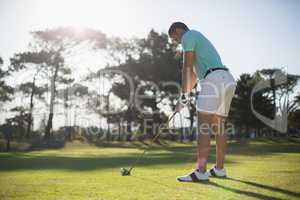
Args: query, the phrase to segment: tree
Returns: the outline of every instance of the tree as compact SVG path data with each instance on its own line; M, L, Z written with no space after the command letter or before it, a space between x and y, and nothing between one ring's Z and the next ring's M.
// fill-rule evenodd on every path
M33 115L32 115L34 107L34 98L37 97L42 100L44 100L43 95L47 90L46 85L37 86L36 81L43 79L47 69L47 59L50 55L43 51L38 52L25 52L16 54L10 59L11 65L11 71L24 73L28 73L32 72L31 74L32 79L27 81L20 84L19 89L22 93L30 98L29 106L29 110L27 122L28 122L26 133L28 139L31 135L31 131L33 123Z
M0 125L0 133L2 133L3 134L6 141L6 150L7 152L11 150L11 145L10 145L13 133L15 132L15 127L12 123L11 120L7 119L6 118L6 123L2 125Z
M33 121L34 121L33 117L34 103L34 98L36 95L38 99L45 101L43 95L46 91L46 87L44 86L37 86L35 77L34 77L32 82L28 82L24 83L19 86L19 90L23 93L30 98L29 108L28 115L27 123L26 136L28 138L30 138L32 134Z
M235 124L240 130L244 130L247 136L249 136L249 132L252 130L259 132L261 128L266 127L261 121L256 118L251 109L251 103L253 104L255 109L258 110L265 116L272 117L272 108L271 99L266 95L266 91L260 91L254 94L253 103L250 99L252 90L256 83L263 79L257 74L252 76L249 74L242 74L238 80L235 95L232 101L232 106L229 117L229 120Z
M13 124L15 128L15 132L14 133L18 138L23 139L25 135L25 133L24 135L27 125L28 113L26 109L22 106L16 106L9 111L17 113L16 114L14 117L7 119L10 124Z
M36 41L36 48L42 48L37 52L28 52L17 54L11 59L11 63L13 67L13 70L19 71L23 69L28 69L27 65L34 64L34 71L35 71L31 85L31 96L33 97L35 92L36 87L35 82L37 76L41 70L48 75L50 70L50 77L51 82L50 89L50 112L45 132L45 136L47 139L50 135L50 131L52 127L53 112L54 106L55 95L56 87L56 83L59 79L63 79L63 75L69 72L64 66L64 59L60 51L56 51L53 49L47 50L47 47L50 48L47 42L43 43L43 41ZM33 99L32 97L30 104L30 109L32 112L33 106ZM29 120L30 122L32 117L30 113Z
M64 107L65 111L65 127L69 127L72 125L70 124L69 123L69 109L75 108L74 109L74 122L73 126L77 126L76 122L77 116L77 108L83 108L81 107L86 105L85 98L88 94L88 87L85 86L78 83L74 83L74 79L67 79L67 81L63 83L67 86L65 88L58 90L58 96L57 94L58 99L63 101L62 103ZM68 134L68 139L71 140L73 139L73 134L71 130L72 129L69 129Z
M267 79L270 80L270 91L272 98L274 116L279 108L280 113L281 112L285 112L285 108L288 113L294 109L295 103L291 103L291 101L289 97L294 91L294 90L300 79L300 75L290 74L286 73L280 69L263 69L257 72L258 73L259 73Z
M276 120L277 120L276 116L281 116L280 123L276 121L276 125L278 125L283 128L280 132L287 131L289 115L294 109L295 107L295 100L293 103L293 101L290 97L299 81L300 77L299 75L291 74L287 73L280 69L264 69L257 72L258 73L259 73L267 79L267 81L270 81L270 88L268 92L271 97L272 95L273 111L273 117L274 115ZM274 133L278 131L273 129ZM281 123L282 121L282 125L280 125Z
M50 74L50 95L49 114L45 131L45 138L49 138L51 135L51 131L53 126L54 106L56 95L57 84L60 82L62 83L67 81L65 75L72 73L69 67L65 65L65 58L69 55L81 44L85 42L91 42L94 47L101 48L106 48L106 36L102 32L90 29L86 29L79 31L74 29L70 27L65 27L63 28L58 28L49 30L32 32L35 39L35 43L39 49L44 51L50 55L46 57L47 69Z
M300 123L299 125L300 117L300 95L296 95L298 96L295 96L293 101L292 104L292 108L294 108L290 110L290 113L288 117L288 122L289 120L288 127L289 133L298 132L296 133L300 134Z
M11 96L13 93L13 88L11 86L7 85L4 79L9 75L9 71L5 71L2 69L3 65L3 61L1 57L0 58L0 102L4 102L10 100Z
M132 79L134 83L134 87L137 88L136 94L147 98L142 98L136 99L137 101L133 102L136 111L138 111L137 116L152 114L153 121L157 121L155 113L159 111L159 106L165 105L174 106L174 100L178 94L178 88L174 86L174 83L180 83L180 68L181 60L174 59L176 54L175 48L176 47L168 42L168 36L165 34L160 34L151 29L146 39L142 39L131 41L131 44L124 45L123 44L116 48L116 55L118 55L119 49L125 49L129 46L131 47L128 52L124 50L123 61L117 65L111 67L111 68L120 70L128 74ZM128 93L124 93L124 91L129 91L129 84L125 82L122 82L113 86L112 90L115 95L122 99L128 99ZM133 109L133 106L128 105L127 109ZM130 122L131 118L125 118ZM171 81L173 85L170 85Z
M5 79L9 74L10 76L9 70L4 70L2 69L3 65L3 61L1 57L0 58L0 102L5 102L11 100L11 95L12 95L14 91L12 87L6 84ZM0 126L0 133L2 133L3 134L6 141L6 151L10 151L10 142L14 131L11 123L6 120L6 123Z

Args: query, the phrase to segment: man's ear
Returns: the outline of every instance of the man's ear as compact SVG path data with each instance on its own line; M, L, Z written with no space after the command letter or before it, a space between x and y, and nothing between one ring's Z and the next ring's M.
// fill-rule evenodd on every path
M175 30L176 37L177 35L177 38L180 34L179 35L180 31L177 27Z

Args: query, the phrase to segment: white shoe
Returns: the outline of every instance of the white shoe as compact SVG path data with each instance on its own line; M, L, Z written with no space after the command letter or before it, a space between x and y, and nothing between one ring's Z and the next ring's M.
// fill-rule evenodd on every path
M225 178L226 176L226 172L224 168L222 169L217 169L215 165L208 173L210 174L208 175L212 177L216 177Z
M191 182L204 181L208 181L209 179L209 173L205 172L204 173L200 171L197 169L195 170L191 173L187 175L177 177L177 180L183 182Z

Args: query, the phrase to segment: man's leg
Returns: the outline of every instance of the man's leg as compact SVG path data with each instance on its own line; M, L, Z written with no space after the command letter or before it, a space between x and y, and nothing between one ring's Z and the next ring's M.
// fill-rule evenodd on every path
M201 113L198 112L198 129L199 133L198 144L198 158L197 163L198 167L202 172L206 171L206 167L209 153L210 143L210 133L214 134L216 139L216 168L218 169L222 169L224 168L224 164L226 149L227 138L225 132L225 118L217 115Z
M197 112L198 118L198 148L197 163L197 167L200 171L205 172L206 170L207 162L209 153L210 145L210 130L211 124L213 120L213 115L200 112Z
M180 181L190 182L195 181L206 181L209 179L209 175L206 171L206 167L208 158L210 143L210 129L213 115L202 113L197 112L198 118L198 132L199 130L198 139L198 149L197 162L197 166L195 170L191 173L186 175L177 177L177 180Z
M224 117L216 116L216 120L218 124L218 127L215 134L216 142L216 169L223 169L224 167L224 160L225 160L227 137L225 131L225 119Z

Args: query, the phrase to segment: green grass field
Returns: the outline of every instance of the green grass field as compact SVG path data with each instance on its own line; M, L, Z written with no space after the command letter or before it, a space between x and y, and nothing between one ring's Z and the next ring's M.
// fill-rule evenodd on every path
M220 179L212 178L206 183L182 183L176 181L176 176L185 174L194 167L193 156L195 149L195 144L182 144L166 142L161 145L156 145L141 162L131 176L125 177L120 176L120 168L129 166L146 145L141 143L125 144L113 144L96 147L78 143L68 144L62 149L26 152L27 153L0 153L0 200L16 199L29 200L71 200L75 199L90 200L163 200L230 199L300 199L300 140L292 139L270 140L271 139L231 142L228 147L227 166L228 179ZM209 167L213 165L215 153L212 145Z

